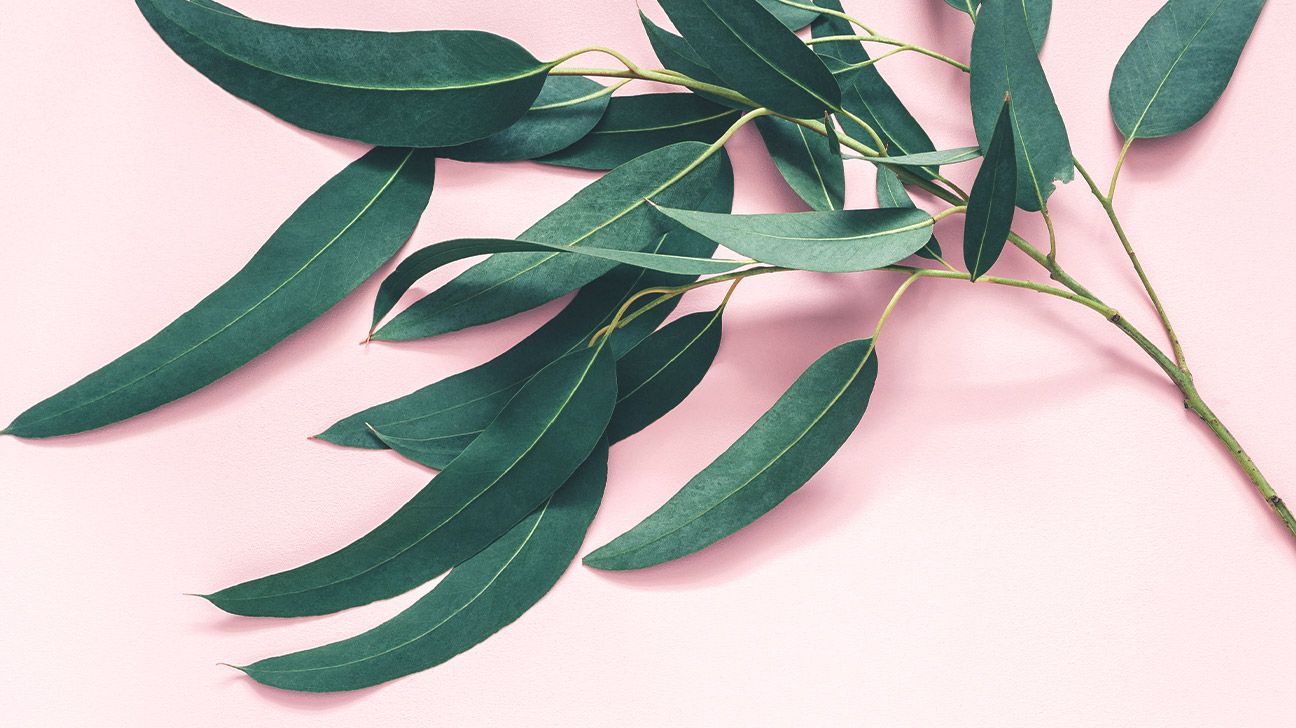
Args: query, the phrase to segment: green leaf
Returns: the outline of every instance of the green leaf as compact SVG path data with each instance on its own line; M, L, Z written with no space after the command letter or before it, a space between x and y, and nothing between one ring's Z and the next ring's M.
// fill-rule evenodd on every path
M606 87L587 78L568 76L552 76L547 78L540 94L526 115L509 127L486 138L460 146L438 149L438 156L461 161L482 162L497 162L535 159L567 148L585 138L603 118L611 97Z
M971 16L975 17L975 9L979 4L979 0L944 0L948 5Z
M813 209L823 211L840 210L844 207L845 182L843 160L833 153L822 137L793 122L775 117L761 117L755 121L767 149L780 173L794 192Z
M641 10L640 18L655 54L664 68L681 73L695 80L709 84L723 86L724 82L711 70L685 39L661 28L652 22ZM746 109L746 106L725 98L698 91L692 93L721 105L738 109Z
M820 15L816 12L793 6L777 0L758 0L756 1L789 30L798 31L808 26ZM804 4L813 4L813 0L807 0Z
M841 95L834 77L815 54L755 0L663 0L660 4L680 33L706 64L726 85L776 112L798 118L819 118L825 110L836 109L841 103Z
M496 134L523 116L536 98L552 64L540 62L515 42L489 33L457 30L395 33L290 27L255 21L212 2L199 3L188 0L137 0L138 6L160 37L185 61L227 91L305 129L385 146L437 147L461 144Z
M975 159L981 156L981 148L973 146L905 155L870 157L861 157L863 159L880 165L884 164L904 166L937 166L951 164L956 164Z
M878 166L876 177L877 196L881 207L888 208L915 209L916 205L895 172L886 166ZM934 260L941 256L941 249L934 232L927 243L915 254L921 257Z
M251 616L303 616L329 613L395 596L438 576L487 547L552 495L576 470L601 440L617 396L614 361L607 345L577 351L544 368L511 399L496 419L422 491L381 525L351 545L307 565L222 590L206 597L224 611ZM418 454L390 442L399 453L417 460Z
M663 204L688 207L700 206L712 190L728 172L728 163L714 157L685 173L707 147L699 142L684 142L659 149L625 163L585 188L518 237L523 240L554 245L582 245L613 250L640 251L655 245L668 228L647 208L646 199L651 198ZM494 257L478 264L408 307L374 333L374 339L396 341L428 337L498 320L535 307L572 291L614 268L617 263L592 257L567 256L554 252ZM393 273L383 286L376 301L373 322L376 326L416 280Z
M1033 43L1038 53L1042 47L1047 35L1051 20L1052 0L1021 0L1027 19ZM944 0L948 5L975 18L977 16L976 9L980 4L980 0Z
M1016 205L1030 211L1039 211L1053 191L1054 180L1071 181L1074 171L1071 150L1065 126L1031 41L1022 4L1019 0L991 0L983 3L973 36L971 58L971 102L977 137L983 148L988 148L1005 96L1011 96L1018 169Z
M1011 100L1005 100L985 159L974 182L967 207L964 235L964 258L973 282L990 269L1002 252L1010 232L1015 210L1014 201L1018 173L1013 133Z
M1201 120L1219 99L1231 78L1241 53L1265 4L1264 0L1170 0L1147 22L1121 57L1114 72L1110 89L1110 102L1116 125L1128 139L1163 137L1183 131Z
M859 340L838 346L818 359L741 438L683 487L675 496L634 528L586 556L583 563L596 569L619 570L644 568L669 561L697 551L733 533L759 518L806 483L841 447L862 418L876 379L877 363L869 341Z
M691 93L655 93L613 98L602 120L588 135L572 146L538 161L552 165L585 169L602 170L611 169L646 153L677 142L692 141L711 143L720 137L737 118L739 112L715 104Z
M344 169L305 201L236 275L154 337L68 388L22 413L5 432L27 438L63 435L93 429L135 416L188 394L232 372L329 309L367 279L401 247L413 231L430 197L435 159L428 153L414 150L378 148Z
M931 237L932 217L920 209L884 209L742 215L729 215L658 207L659 211L683 225L729 249L763 263L789 268L826 272L845 272L870 270L893 264L917 252Z
M618 361L617 374L619 391L617 405L608 428L608 438L613 443L623 440L640 431L670 411L685 399L701 381L716 358L722 335L723 306L714 311L690 314L670 323L645 339Z
M436 666L475 646L520 617L554 586L576 555L600 503L607 477L607 444L602 442L570 479L539 508L482 551L454 568L433 590L391 620L361 635L320 647L262 660L240 669L260 683L284 689L314 692L328 692L361 689Z

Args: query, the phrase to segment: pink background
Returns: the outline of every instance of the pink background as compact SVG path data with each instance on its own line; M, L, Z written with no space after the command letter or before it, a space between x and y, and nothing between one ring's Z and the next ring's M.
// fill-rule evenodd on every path
M1087 309L1024 292L930 280L911 291L884 336L880 383L862 428L812 483L752 527L697 556L641 573L610 575L576 566L535 610L479 648L432 671L359 693L309 697L260 687L216 662L243 662L352 635L393 615L425 591L326 618L279 621L230 617L181 592L208 591L309 560L363 535L426 482L423 471L386 453L352 452L305 440L338 417L475 364L504 349L557 310L551 306L497 325L409 345L359 347L377 281L244 370L186 400L98 433L40 443L0 438L0 718L10 725L482 725L1289 726L1296 687L1296 549L1229 460L1140 351ZM2 252L0 414L7 419L146 338L233 273L295 206L363 148L296 130L225 94L171 55L128 1L7 3L0 38ZM1289 282L1290 200L1261 187L1284 182L1290 158L1296 7L1271 2L1221 106L1189 134L1136 147L1118 203L1183 337L1203 391L1278 486L1296 498L1291 418L1296 294ZM614 450L610 490L586 551L636 523L733 441L822 350L868 331L896 276L787 274L748 282L734 300L719 363L692 398L658 425ZM271 21L390 29L470 26L507 34L546 57L597 42L652 62L632 3L583 0L452 3L238 0L237 8ZM1109 74L1122 49L1161 0L1059 1L1044 58L1080 159L1105 176L1119 146L1105 103ZM527 164L477 166L445 162L414 246L463 235L514 235L594 177ZM1063 260L1078 277L1153 332L1149 310L1097 206L1078 182L1056 194ZM965 77L916 56L886 60L885 72L943 147L970 144ZM938 0L874 3L846 3L879 28L965 57L969 23ZM798 209L749 130L734 142L740 212ZM872 205L871 166L853 164L851 203ZM1039 277L1032 264L1010 249L998 268L1006 275ZM958 251L958 222L940 224L947 250ZM714 304L712 290L687 301L686 310Z

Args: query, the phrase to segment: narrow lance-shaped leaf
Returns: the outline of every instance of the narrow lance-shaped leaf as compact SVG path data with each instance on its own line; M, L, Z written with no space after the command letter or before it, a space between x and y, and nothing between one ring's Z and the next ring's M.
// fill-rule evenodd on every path
M839 154L833 154L824 138L791 121L774 117L760 117L756 121L760 134L778 170L791 189L812 209L822 211L840 210L844 207L845 181L843 161Z
M224 611L253 616L299 616L329 613L397 595L438 576L488 546L551 496L590 454L604 434L616 397L615 367L609 348L598 346L573 353L546 367L517 393L490 426L414 498L366 536L339 551L298 568L231 587L206 597Z
M583 563L598 569L621 570L649 567L693 553L737 531L759 518L802 486L835 454L858 424L868 404L877 374L876 356L869 341L860 340L841 345L819 358L740 439L684 486L675 496L634 528L586 556Z
M962 147L946 150L940 150L904 155L869 157L860 158L880 165L903 166L936 166L962 163L982 156L980 147Z
M723 87L724 82L712 71L683 37L671 33L656 25L640 10L640 19L656 56L664 68L681 73L697 81ZM746 109L745 105L730 99L700 91L692 91L697 95L720 105L738 109Z
M1015 211L1014 200L1018 173L1011 115L1012 100L1008 99L1004 103L985 159L974 182L967 207L964 234L964 256L966 265L973 281L990 269L1002 252L1011 229Z
M488 137L463 145L436 150L439 156L460 161L483 162L498 162L535 159L567 148L585 138L603 117L609 105L609 89L587 78L567 76L551 76L546 79L542 90L526 115L510 126Z
M574 145L538 160L546 164L585 169L608 170L661 147L685 141L714 142L737 120L738 112L689 93L654 93L613 98L603 118L589 134Z
M388 146L436 147L455 145L486 137L521 119L539 93L551 64L539 61L513 41L486 32L449 30L396 33L332 29L296 28L255 21L208 0L137 0L138 6L158 34L183 59L222 88L291 123L313 131Z
M876 173L876 183L878 200L881 207L888 208L915 209L916 205L896 173L886 166L878 166ZM941 249L934 231L929 240L916 254L921 257L935 260L941 256Z
M931 237L932 216L919 209L884 209L744 215L728 215L658 207L661 213L729 249L763 263L789 268L826 272L845 272L869 270L893 264L917 252Z
M971 103L977 137L983 148L988 148L1005 96L1011 96L1018 169L1016 205L1030 211L1040 210L1052 193L1054 180L1070 182L1074 171L1071 150L1065 126L1030 38L1021 0L989 0L982 5L973 36L971 58Z
M346 691L368 687L441 664L482 641L520 617L555 585L578 551L601 500L607 476L607 445L602 442L570 479L539 508L475 556L458 565L424 597L392 619L363 634L325 646L262 660L239 669L260 683L284 689L314 692Z
M1116 125L1128 139L1163 137L1183 131L1201 120L1215 104L1231 79L1242 51L1265 4L1265 0L1169 0L1144 26L1118 61L1110 87L1110 102Z
M1037 52L1041 49L1046 38L1051 20L1052 0L1020 0L1027 19L1032 39ZM976 9L980 4L980 0L944 0L948 5L975 18L977 14Z
M729 167L720 153L685 173L707 149L702 143L684 142L659 149L625 163L589 185L519 236L521 240L556 245L579 245L618 250L640 251L654 246L667 229L645 203L649 197L662 204L685 207L699 206ZM567 256L557 252L494 257L476 265L418 301L376 331L374 339L393 341L423 338L505 318L567 294L617 266L615 261L589 257ZM377 325L417 279L393 274L392 282L385 282L375 305L373 324Z
M329 309L367 279L401 247L413 231L430 197L435 159L428 153L415 150L378 148L370 152L331 179L301 205L236 275L158 334L101 369L23 413L5 431L23 437L48 437L90 430L140 414L188 394L237 369Z
M840 107L841 95L833 76L815 54L755 0L662 0L660 4L680 33L702 60L726 85L776 112L798 118L819 118L824 111Z

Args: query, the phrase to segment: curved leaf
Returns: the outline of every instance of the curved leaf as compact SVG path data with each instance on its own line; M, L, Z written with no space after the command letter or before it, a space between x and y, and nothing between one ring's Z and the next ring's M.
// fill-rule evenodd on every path
M833 76L815 54L755 0L662 0L660 4L679 32L704 62L726 85L776 112L798 118L820 118L825 110L836 109L841 103L841 95Z
M832 152L833 145L820 136L809 132L803 127L790 121L775 117L761 117L755 121L767 149L780 173L791 189L812 209L822 211L840 210L844 207L845 184L844 166L841 156Z
M188 0L137 0L137 5L162 39L183 59L222 88L295 125L317 132L388 146L435 147L456 145L487 137L521 119L539 93L551 64L541 62L509 39L478 31L428 31L400 33L287 27L253 20L212 2L199 3Z
M413 231L430 197L435 159L423 151L379 148L370 152L331 179L301 205L236 275L155 336L96 372L21 414L5 432L22 437L48 437L90 430L140 414L188 394L232 372L329 309L368 278L400 248Z
M869 157L860 158L877 164L907 166L937 166L962 163L982 156L980 147L964 147L952 149L931 151L905 155Z
M877 166L876 183L878 200L881 207L888 208L915 209L916 205L895 172L886 166ZM941 256L941 248L933 231L929 241L915 254L921 257L934 260Z
M656 56L664 68L681 73L695 80L714 85L724 86L724 82L710 69L684 38L663 29L652 22L641 10L640 19ZM716 104L736 109L747 109L746 105L701 91L691 91L695 95L709 100Z
M523 240L554 245L586 245L604 249L640 251L655 245L666 230L644 202L650 197L664 204L691 207L701 205L723 174L728 174L727 162L712 157L687 174L683 174L707 148L698 142L684 142L653 151L620 166L585 188L518 237ZM493 321L530 309L571 292L612 269L617 263L592 257L565 256L557 252L494 257L476 265L402 311L373 335L374 339L396 341L423 338ZM376 326L417 279L393 274L384 283L376 302L373 322Z
M391 620L361 635L320 647L262 660L240 669L259 683L285 689L314 692L329 692L360 689L433 667L480 643L521 616L555 585L578 551L601 500L607 476L607 446L604 441L563 486L530 515L482 551L454 568L433 590Z
M438 149L438 156L461 161L482 162L497 162L535 159L567 148L583 139L602 119L609 104L609 89L587 78L568 76L551 76L546 79L542 90L526 115L509 127L486 138L460 146Z
M738 116L737 110L720 106L691 93L654 93L613 98L603 118L591 132L577 143L538 161L558 166L597 170L611 169L653 150L683 141L714 142L728 129Z
M301 616L329 613L394 596L430 580L487 547L553 494L589 455L603 435L616 399L615 366L608 346L598 346L577 351L544 368L513 397L489 427L416 496L381 525L351 545L318 560L284 572L237 585L206 597L227 612L252 616ZM416 460L419 454L394 446L397 451Z
M1031 41L1021 0L989 0L982 4L973 36L971 58L971 103L977 137L983 148L989 146L1005 96L1011 96L1018 165L1016 205L1026 210L1039 211L1053 191L1055 180L1066 182L1072 179L1074 171L1067 131Z
M792 31L798 31L808 26L819 16L817 12L798 7L776 0L757 0L757 2L787 28ZM806 4L813 4L813 0L807 0Z
M844 443L863 416L876 378L877 362L869 341L857 340L834 348L812 364L763 416L727 450L691 480L663 506L632 529L583 558L586 565L599 569L618 570L645 568L691 554L735 532L765 514L808 481Z
M1128 139L1162 137L1181 132L1201 120L1219 99L1230 80L1265 2L1261 0L1170 0L1147 22L1119 60L1113 75L1109 96L1116 125Z
M683 225L729 249L760 262L782 267L825 272L845 272L871 270L896 263L921 249L931 236L932 217L920 209L884 209L744 215L730 215L657 207L659 211Z
M1011 117L1011 100L1005 100L985 160L978 173L971 191L967 207L964 234L964 256L966 265L973 281L990 269L1002 252L1010 232L1015 211L1014 198L1017 187L1017 164Z

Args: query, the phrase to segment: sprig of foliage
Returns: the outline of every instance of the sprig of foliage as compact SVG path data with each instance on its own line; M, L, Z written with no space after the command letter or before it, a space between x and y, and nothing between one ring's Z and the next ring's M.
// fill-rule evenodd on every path
M136 0L145 18L176 54L227 91L305 129L379 145L310 196L236 276L150 340L17 417L3 433L28 438L63 436L127 419L190 393L243 365L329 308L368 278L408 240L431 194L436 157L478 162L525 160L608 172L516 238L448 240L412 253L381 283L369 338L390 341L424 338L509 317L579 289L580 293L556 318L490 362L340 420L317 437L356 449L388 448L439 473L423 491L364 538L314 562L206 595L214 605L234 614L288 617L329 613L396 595L450 572L429 594L389 622L351 639L238 668L264 684L302 691L354 690L432 667L491 636L544 596L578 553L607 481L608 447L644 429L684 400L707 374L721 345L725 305L746 278L795 271L900 273L906 276L877 318L872 338L842 344L821 356L740 439L636 527L586 556L585 564L600 569L641 569L693 553L755 521L812 478L861 422L878 376L878 340L905 292L924 278L1028 289L1096 311L1154 360L1295 536L1296 520L1240 444L1201 398L1173 326L1117 215L1114 200L1120 169L1136 140L1179 133L1201 119L1224 92L1264 0L1171 0L1139 31L1113 73L1109 104L1125 142L1108 184L1102 185L1075 159L1039 54L1048 31L1052 0L945 0L976 23L969 62L879 33L832 0L660 0L678 35L641 16L662 68L646 68L612 48L590 47L543 62L509 39L478 31L381 32L287 27L256 21L211 0ZM1161 320L1169 353L1062 268L1047 198L1078 171L1107 215ZM939 150L878 70L886 58L909 51L969 73L977 147ZM724 144L753 121L785 182L812 210L795 213L732 215L733 175ZM401 297L428 272L446 263L483 253L490 257L393 316ZM844 210L846 162L876 165L879 208ZM1040 265L1056 285L990 274L1009 243ZM681 296L718 283L729 287L720 307L663 324ZM964 214L963 271L943 258L934 231L942 220ZM1051 233L1047 253L1011 230L1017 211L1040 212ZM939 168L982 157L970 195L942 176ZM615 93L634 80L675 85L678 92L620 97ZM613 58L615 68L577 67L571 61L593 53ZM911 190L948 205L933 214L915 205ZM942 266L905 265L915 255ZM715 259L717 245L740 257Z

